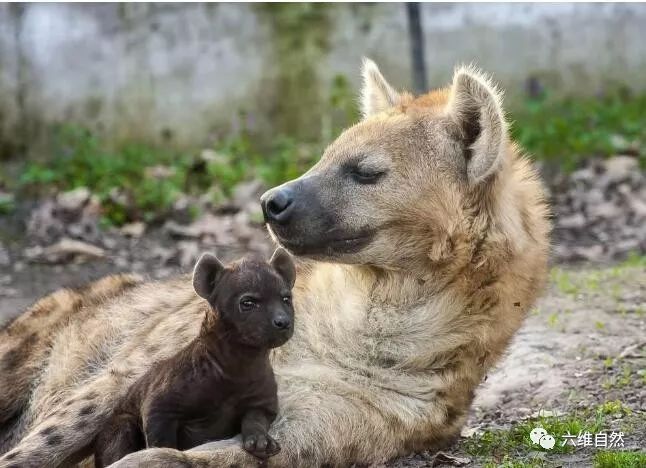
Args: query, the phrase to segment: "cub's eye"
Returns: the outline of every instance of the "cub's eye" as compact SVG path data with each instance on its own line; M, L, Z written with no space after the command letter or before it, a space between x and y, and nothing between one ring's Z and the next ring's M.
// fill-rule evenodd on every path
M285 304L290 305L292 301L290 296L284 296L282 299L282 300Z
M257 306L257 302L254 300L250 298L245 298L241 299L240 304L241 309L247 311L252 309Z
M361 168L357 166L349 169L350 177L356 182L360 184L375 184L386 172L373 169L367 168Z

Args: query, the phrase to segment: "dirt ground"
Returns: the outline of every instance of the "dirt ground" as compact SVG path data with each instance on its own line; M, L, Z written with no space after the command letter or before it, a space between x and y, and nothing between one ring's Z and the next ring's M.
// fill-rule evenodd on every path
M549 289L529 316L504 360L480 388L463 437L445 452L449 458L423 453L397 459L386 465L392 467L453 466L544 466L592 466L596 448L578 447L567 454L534 447L528 437L523 440L511 436L515 428L532 426L539 411L551 412L554 420L566 420L576 429L578 421L592 414L604 414L602 430L624 430L625 451L642 451L646 449L646 289L646 268L642 262L601 266L553 267ZM14 264L0 269L0 321L14 315L39 297L61 286L77 285L119 269L106 260L81 264L49 265ZM559 434L554 434L559 445Z

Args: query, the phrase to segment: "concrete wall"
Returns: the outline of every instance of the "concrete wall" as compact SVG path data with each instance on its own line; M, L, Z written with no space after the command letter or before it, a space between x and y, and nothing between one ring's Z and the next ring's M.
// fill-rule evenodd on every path
M410 86L410 62L405 7L401 4L306 5L278 6L236 4L5 4L0 6L0 145L5 151L15 151L16 143L32 144L45 138L52 124L70 122L94 129L117 140L134 140L193 147L208 144L231 126L245 125L311 137L323 126L333 78L345 75L352 90L357 87L359 60L364 54L375 58L388 78L399 87ZM520 94L528 77L534 77L555 93L596 93L606 85L624 84L634 88L646 89L646 4L422 4L422 11L429 80L432 86L446 84L456 63L473 61L496 76L512 100ZM245 122L240 121L240 110L249 112Z

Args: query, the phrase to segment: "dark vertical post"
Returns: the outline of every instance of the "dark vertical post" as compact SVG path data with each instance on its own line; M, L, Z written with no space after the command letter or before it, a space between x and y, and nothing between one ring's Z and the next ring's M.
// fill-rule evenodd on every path
M425 63L424 50L424 41L423 32L420 15L420 4L416 2L408 2L406 5L408 20L413 77L413 85L416 92L421 93L426 92L428 88Z

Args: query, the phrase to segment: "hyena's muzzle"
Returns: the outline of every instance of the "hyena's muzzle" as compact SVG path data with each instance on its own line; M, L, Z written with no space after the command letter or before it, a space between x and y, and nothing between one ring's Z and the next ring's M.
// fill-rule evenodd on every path
M367 219L352 215L355 210L355 201L349 189L343 181L333 177L311 172L299 178L269 190L261 198L261 204L265 220L271 232L279 243L296 255L317 258L331 257L356 253L370 243L374 235L374 230Z

